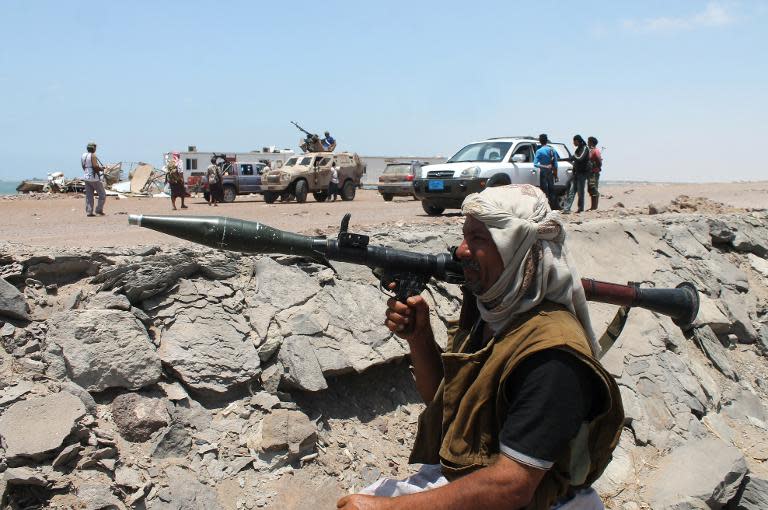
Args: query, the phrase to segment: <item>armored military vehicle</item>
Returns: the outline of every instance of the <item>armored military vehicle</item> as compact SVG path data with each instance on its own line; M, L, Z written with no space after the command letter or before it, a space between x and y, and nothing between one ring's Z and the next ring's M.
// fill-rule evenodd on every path
M262 176L262 194L266 203L273 203L279 198L283 201L294 199L301 204L306 201L308 193L312 193L316 201L321 202L327 200L331 173L331 167L334 160L338 170L340 197L346 201L353 200L361 179L367 168L356 153L342 152L338 153L320 152L309 152L304 154L290 158L281 168L273 170Z

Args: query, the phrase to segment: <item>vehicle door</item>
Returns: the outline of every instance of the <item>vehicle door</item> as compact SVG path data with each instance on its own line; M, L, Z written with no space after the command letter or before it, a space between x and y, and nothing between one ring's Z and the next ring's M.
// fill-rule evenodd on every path
M257 178L260 180L256 174L255 176L254 164L250 163L238 163L239 175L238 174L239 193L252 193L259 191L260 187L257 183Z
M537 186L539 185L539 179L538 170L533 166L533 162L535 151L535 144L527 142L521 142L513 150L509 160L512 165L511 178L513 184L531 184Z
M260 163L254 165L254 174L255 178L254 181L256 189L255 192L261 192L262 180L264 176L266 165Z
M325 156L316 158L314 168L313 166L312 178L310 184L312 192L328 190L331 174L331 165L333 160L333 156Z

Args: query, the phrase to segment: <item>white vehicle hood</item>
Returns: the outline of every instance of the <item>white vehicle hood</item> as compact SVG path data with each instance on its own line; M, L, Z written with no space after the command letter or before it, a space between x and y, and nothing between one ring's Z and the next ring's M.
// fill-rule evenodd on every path
M422 167L421 172L421 177L426 179L428 172L439 171L453 171L455 178L459 176L463 170L470 168L479 167L481 171L481 174L485 174L486 172L504 168L509 168L513 166L513 163L508 163L501 161L496 162L463 162L451 163L433 164Z

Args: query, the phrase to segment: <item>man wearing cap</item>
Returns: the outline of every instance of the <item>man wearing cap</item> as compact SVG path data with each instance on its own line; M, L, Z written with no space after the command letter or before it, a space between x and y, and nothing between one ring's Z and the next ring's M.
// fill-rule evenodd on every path
M550 207L554 209L556 205L556 196L554 188L554 184L557 173L558 165L558 158L557 153L552 147L548 145L549 142L547 134L540 134L539 139L540 147L536 152L534 158L534 167L539 169L540 188L548 200Z
M448 339L446 353L439 348L429 323L429 307L421 296L409 297L406 304L389 299L385 322L389 329L409 342L416 387L428 406L421 415L410 461L424 466L407 480L380 480L360 493L340 499L336 507L346 510L379 509L439 510L477 508L492 509L597 510L605 507L591 486L608 464L621 433L624 416L618 386L597 360L597 347L580 278L568 254L564 228L557 214L552 212L542 191L532 185L510 185L490 188L466 197L461 211L466 217L463 229L464 238L456 253L465 268L464 300L458 325Z
M103 170L103 166L96 155L96 144L92 142L87 145L87 151L81 155L81 166L83 170L83 175L86 209L86 213L88 217L92 217L96 215L104 215L103 209L106 197L106 193L104 187L101 177ZM94 215L94 194L98 194L98 199Z
M336 142L334 138L330 134L327 130L324 133L324 137L321 142L324 150L329 152L333 152L336 146Z

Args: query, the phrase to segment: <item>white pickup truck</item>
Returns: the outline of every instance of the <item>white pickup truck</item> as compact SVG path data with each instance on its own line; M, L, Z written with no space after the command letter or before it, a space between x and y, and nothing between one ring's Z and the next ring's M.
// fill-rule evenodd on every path
M539 170L533 166L534 153L539 146L537 139L532 137L505 137L492 138L470 144L464 147L443 164L436 164L423 167L419 176L413 181L414 195L422 201L422 208L430 215L440 215L447 209L460 209L464 198L471 193L482 191L490 178L501 179L503 183L539 185ZM572 156L566 145L561 143L549 143L557 151L559 160L558 180L555 184L555 189L558 196L558 203L562 206L572 175Z

